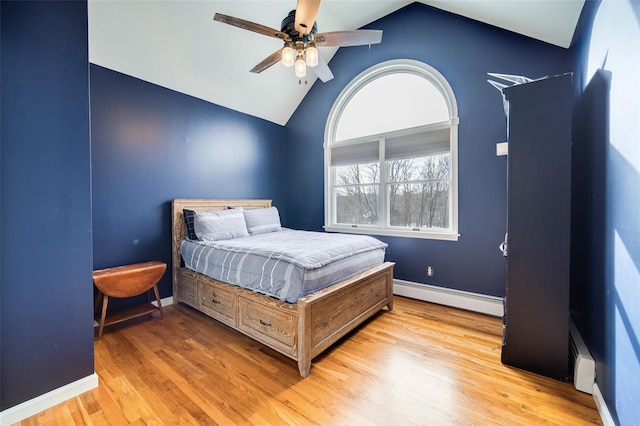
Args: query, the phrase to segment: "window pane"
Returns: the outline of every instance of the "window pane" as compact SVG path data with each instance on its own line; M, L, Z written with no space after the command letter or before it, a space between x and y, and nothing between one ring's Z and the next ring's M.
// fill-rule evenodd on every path
M397 182L414 181L419 179L419 171L416 159L405 159L401 160L388 161L389 167L389 182Z
M342 113L336 130L336 141L341 141L363 136L372 135L434 123L450 120L448 107L444 97L432 83L423 77L410 73L399 72L380 77L372 81L358 91L349 102Z
M389 185L390 221L391 226L396 226L414 228L436 228L445 229L449 228L449 182L428 182L430 183L413 184L409 183Z
M451 172L451 153L428 156L399 160L388 161L389 167L389 182L403 182L433 180L449 180Z
M378 225L378 185L359 185L357 186L352 186L336 188L335 192L336 206L336 222L343 224L359 224Z
M370 184L379 183L380 179L380 170L379 163L360 164L351 164L353 165L335 167L335 185L339 185Z

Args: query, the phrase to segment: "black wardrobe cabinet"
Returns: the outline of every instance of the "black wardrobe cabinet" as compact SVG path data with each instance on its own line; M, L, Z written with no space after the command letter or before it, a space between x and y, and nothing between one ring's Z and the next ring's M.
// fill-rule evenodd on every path
M571 140L573 93L571 73L504 88L503 92L509 104L508 121L508 149L507 274L502 355L503 363L566 382L569 369L569 330L571 167Z

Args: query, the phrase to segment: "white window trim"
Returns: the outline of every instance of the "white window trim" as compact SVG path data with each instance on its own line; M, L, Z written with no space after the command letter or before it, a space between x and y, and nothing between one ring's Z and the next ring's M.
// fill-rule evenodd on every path
M400 59L383 62L367 69L354 78L342 91L334 103L329 113L325 128L324 147L325 215L325 230L333 232L356 233L391 236L457 241L460 235L458 231L458 126L459 122L457 104L453 91L445 78L434 68L417 60ZM419 76L432 83L445 99L448 108L451 125L450 132L451 148L451 195L450 200L451 230L440 232L432 230L408 230L392 228L385 228L368 225L338 225L333 222L330 206L331 189L330 162L330 148L335 139L339 119L348 103L359 90L377 78L394 73L407 73Z

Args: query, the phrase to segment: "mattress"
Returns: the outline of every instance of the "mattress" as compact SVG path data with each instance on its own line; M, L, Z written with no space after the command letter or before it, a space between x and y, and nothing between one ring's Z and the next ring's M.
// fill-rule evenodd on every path
M346 279L372 267L383 263L387 244L368 236L305 231L284 229L280 231L221 241L197 241L185 239L181 243L181 253L186 268L223 282L240 286L291 303L308 294Z

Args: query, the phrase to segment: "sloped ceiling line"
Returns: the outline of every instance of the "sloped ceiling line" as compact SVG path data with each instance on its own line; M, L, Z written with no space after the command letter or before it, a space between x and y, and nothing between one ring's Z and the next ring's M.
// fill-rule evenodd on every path
M299 84L291 69L287 69L278 64L259 74L248 72L253 66L282 46L281 41L212 21L216 11L278 29L282 20L296 5L296 0L280 1L189 1L169 0L145 1L125 0L119 1L89 0L89 62L277 124L285 125L313 84L323 84L310 73L305 84ZM585 0L427 0L422 3L563 47L568 48ZM320 32L358 29L411 3L405 0L380 0L373 2L338 0L322 0L317 19ZM328 63L337 49L318 49Z

